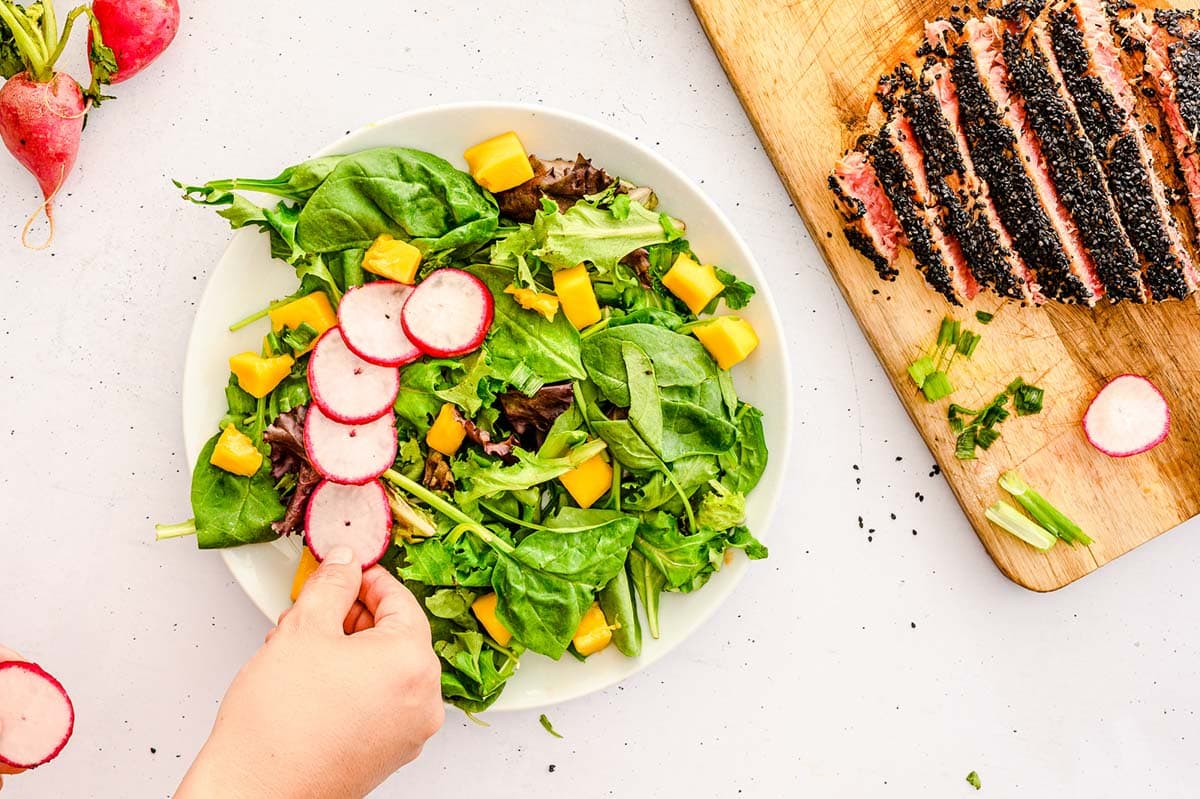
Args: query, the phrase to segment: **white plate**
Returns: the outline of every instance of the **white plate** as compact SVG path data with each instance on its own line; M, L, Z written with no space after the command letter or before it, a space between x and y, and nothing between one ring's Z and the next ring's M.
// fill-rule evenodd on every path
M641 145L592 120L537 106L489 102L437 106L396 116L347 135L317 155L350 152L389 144L426 149L465 169L461 153L469 146L505 130L516 130L529 151L547 157L571 157L581 151L608 172L654 188L663 209L686 222L690 244L707 262L719 264L754 284L759 291L748 309L738 312L752 322L762 340L759 349L734 372L740 396L762 409L770 459L764 478L748 500L748 521L753 531L769 545L768 527L784 474L791 415L791 382L780 322L761 270L724 215L684 174ZM257 349L269 323L264 321L230 334L228 325L294 290L296 281L292 268L269 258L267 238L255 230L238 231L212 275L198 307L188 349L183 388L183 423L187 457L192 464L224 413L229 355ZM534 708L561 702L607 687L662 657L706 621L737 584L750 564L740 554L699 592L690 595L664 594L661 607L662 639L645 638L642 656L630 660L611 648L581 664L569 657L557 662L529 652L493 708L510 710ZM221 554L232 573L255 604L273 621L290 605L289 593L301 542L293 539L223 550ZM259 172L273 174L285 164L266 163Z

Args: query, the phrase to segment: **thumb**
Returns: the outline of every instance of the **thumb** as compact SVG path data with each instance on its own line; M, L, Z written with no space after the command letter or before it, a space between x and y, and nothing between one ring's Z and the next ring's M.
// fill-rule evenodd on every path
M330 550L319 567L306 582L292 610L288 614L288 620L308 625L330 632L342 633L343 622L358 596L362 580L362 570L349 546L337 546Z

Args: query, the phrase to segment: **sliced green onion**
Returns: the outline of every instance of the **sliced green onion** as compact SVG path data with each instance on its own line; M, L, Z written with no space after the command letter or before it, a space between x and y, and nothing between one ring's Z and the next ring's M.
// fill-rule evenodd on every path
M1030 385L1022 385L1013 393L1013 407L1019 416L1038 414L1043 408L1044 390L1038 387Z
M910 364L907 370L910 377L918 388L922 388L926 380L932 373L936 371L936 366L932 358L928 356L924 356Z
M999 477L999 485L1016 499L1020 505L1044 527L1058 537L1071 544L1080 543L1086 546L1093 543L1093 539L1086 535L1082 529L1024 481L1015 471L1006 471Z
M990 323L994 318L994 314L982 311L975 311L975 317L980 323L985 325Z
M956 345L956 352L969 359L973 354L981 339L981 336L969 330L964 330L961 334Z
M1047 551L1055 544L1057 539L1051 533L1022 514L1012 505L1000 499L985 511L985 517L1002 529L1041 551Z
M940 400L953 393L954 389L945 372L939 371L935 371L927 376L922 386L922 390L927 401L931 403Z
M976 459L977 433L977 428L973 425L964 430L958 437L956 443L955 457L960 460L972 460Z
M940 349L949 346L954 346L958 339L960 328L960 322L950 317L944 317L940 325L937 340L937 347Z
M976 442L979 447L985 450L989 449L992 444L998 439L1000 435L999 431L992 428L981 428L976 433Z

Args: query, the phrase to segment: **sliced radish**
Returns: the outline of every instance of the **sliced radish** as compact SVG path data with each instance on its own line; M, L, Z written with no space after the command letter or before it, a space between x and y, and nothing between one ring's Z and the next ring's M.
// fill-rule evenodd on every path
M304 444L312 464L323 477L339 483L361 485L377 478L392 465L397 453L397 436L394 414L387 413L375 420L362 425L349 425L331 419L318 406L310 408L305 419Z
M347 424L360 424L374 420L387 413L394 403L399 390L399 373L397 368L381 366L365 361L348 348L339 328L333 327L320 337L311 354L308 369L308 381L314 401L326 415L337 421Z
M452 357L468 353L479 347L490 328L493 318L493 297L485 284L469 273L453 268L442 268L433 272L414 289L404 306L402 320L405 334L423 353L436 357Z
M63 686L52 676L35 664L19 661L0 662L0 764L20 769L33 768L49 761L58 755L70 738L73 731L74 713L73 705Z
M364 570L378 562L385 552L391 539L391 513L385 489L377 479L362 485L347 485L325 480L314 489L308 501L305 526L305 542L319 562L337 545L349 546L354 552L356 560Z
M338 320L346 345L364 360L383 366L399 366L416 360L423 353L406 337L401 321L401 312L414 287L391 281L376 281L350 290L344 296L338 307Z
M1097 449L1113 457L1126 457L1147 451L1158 445L1167 437L1170 427L1170 410L1164 397L1151 381L1139 375L1123 374L1113 379L1100 390L1092 401L1083 419L1084 431L1090 443Z

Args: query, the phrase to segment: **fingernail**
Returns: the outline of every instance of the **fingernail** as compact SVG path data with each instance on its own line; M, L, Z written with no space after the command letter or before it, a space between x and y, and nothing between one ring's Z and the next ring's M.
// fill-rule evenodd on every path
M325 562L336 565L346 565L351 563L354 558L354 552L349 546L339 545L331 549L324 559Z

